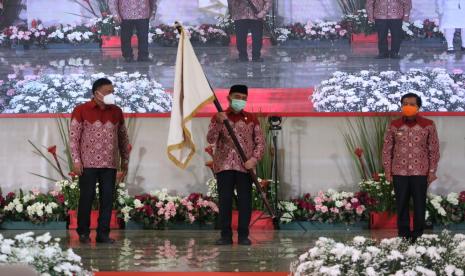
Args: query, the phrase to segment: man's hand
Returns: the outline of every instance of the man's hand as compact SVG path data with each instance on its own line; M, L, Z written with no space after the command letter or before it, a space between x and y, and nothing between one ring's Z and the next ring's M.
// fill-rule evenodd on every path
M374 18L368 18L368 22L371 23L375 23L375 22Z
M429 187L430 185L430 184L434 182L437 178L437 176L435 174L431 173L428 175L427 183Z
M385 177L388 182L392 184L393 183L393 179L392 175L385 175Z
M79 162L75 162L77 163L73 163L73 171L77 176L81 176L83 172L83 168L81 163Z
M260 11L257 15L256 13L256 17L259 19L261 19L265 18L265 17L267 13L263 11L261 13Z
M226 119L227 121L227 116L225 112L218 112L215 117L218 124L219 123L223 123Z
M405 22L409 22L409 15L404 15L403 18L404 23Z
M123 181L127 174L128 170L128 163L123 161L123 163L121 165L121 174L120 179L117 180L122 181Z
M257 163L257 161L256 160L252 158L253 159L249 159L246 163L245 161L244 166L247 170L254 169L256 167Z
M119 15L115 15L114 18L115 22L119 24L121 24L122 20L122 19Z

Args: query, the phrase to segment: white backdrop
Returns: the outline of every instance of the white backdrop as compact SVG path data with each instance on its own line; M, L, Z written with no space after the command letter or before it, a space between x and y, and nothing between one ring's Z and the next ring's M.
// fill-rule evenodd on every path
M214 17L220 13L226 11L226 6L227 0L179 0L171 1L159 0L158 9L154 24L164 23L171 24L177 20L186 24L215 23L216 21ZM340 18L342 14L336 0L279 0L277 8L278 14L283 17L284 23L297 22L307 22L308 20L327 19L336 20ZM47 25L59 23L81 23L85 21L85 17L90 16L77 4L71 0L27 0L27 16L29 22L35 19L41 19ZM435 0L413 0L412 20L423 19L437 19L436 4ZM82 14L84 17L82 17L72 14Z
M349 190L357 190L357 177L352 161L347 153L340 131L346 121L342 118L304 117L306 118L286 118L279 139L280 143L281 171L283 196L296 195L306 192L315 192L331 188ZM166 188L181 194L206 191L205 181L212 175L203 163L210 158L202 151L206 144L205 137L209 121L208 117L194 119L193 135L199 150L189 168L184 171L177 168L168 159L166 153L167 134L169 123L168 118L141 118L136 121L137 135L131 156L129 177L130 193ZM45 190L53 188L53 184L43 181L28 172L33 172L48 175L52 173L47 163L32 153L32 149L26 140L30 139L40 145L48 146L56 144L59 149L63 150L54 119L0 119L0 167L3 171L0 186L4 192L13 190L38 188ZM431 187L435 192L442 193L465 190L465 117L435 117L441 142L441 158L438 175L440 179Z

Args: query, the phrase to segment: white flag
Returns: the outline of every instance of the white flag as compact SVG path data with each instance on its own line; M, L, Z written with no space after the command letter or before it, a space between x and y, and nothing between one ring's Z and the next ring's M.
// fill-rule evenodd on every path
M188 37L182 29L178 47L175 71L174 92L167 148L168 158L181 168L186 168L193 156L196 150L191 131L192 120L196 113L205 105L212 102L215 98L214 94L203 71Z

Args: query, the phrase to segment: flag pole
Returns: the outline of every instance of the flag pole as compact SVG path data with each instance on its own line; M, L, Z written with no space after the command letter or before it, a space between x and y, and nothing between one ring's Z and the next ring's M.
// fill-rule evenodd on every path
M270 216L273 220L273 221L277 226L277 218L275 210L271 206L269 202L266 197L266 194L259 182L256 174L253 169L249 169L248 171L257 189ZM230 123L226 118L223 122L240 156L243 163L248 161L244 151L238 140ZM214 104L218 112L224 112L222 107L209 81L207 76L205 76L212 92L214 96ZM175 23L176 28L180 35L182 35L182 27L177 21Z

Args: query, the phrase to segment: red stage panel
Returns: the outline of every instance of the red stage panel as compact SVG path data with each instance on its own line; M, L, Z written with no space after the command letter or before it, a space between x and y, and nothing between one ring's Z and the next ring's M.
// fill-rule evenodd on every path
M279 113L288 114L289 117L293 114L313 112L312 102L309 99L314 88L249 88L249 95L246 110L258 113ZM227 96L229 92L229 89L217 89L215 92L221 104L225 109L228 105L227 100ZM212 103L199 112L198 116L210 116L214 113L216 113L216 109Z
M271 114L286 117L354 117L365 116L369 117L378 116L386 116L388 113L372 112L316 112L313 108L312 102L309 99L314 90L312 86L308 88L249 88L249 101L245 110L260 113ZM0 114L0 118L50 118L69 117L69 114ZM170 113L130 113L132 114L125 114L129 117L152 118L165 118L170 117ZM211 104L200 110L196 117L212 117L216 112L215 106ZM224 109L228 106L227 96L230 89L218 89L215 91ZM422 115L427 116L465 116L465 112L423 112ZM395 116L400 115L400 113L390 113Z

